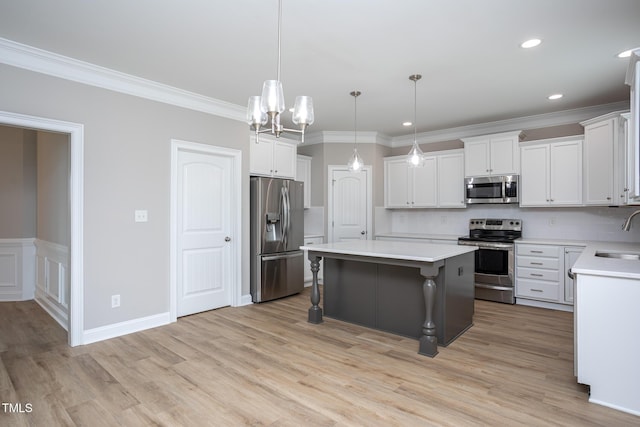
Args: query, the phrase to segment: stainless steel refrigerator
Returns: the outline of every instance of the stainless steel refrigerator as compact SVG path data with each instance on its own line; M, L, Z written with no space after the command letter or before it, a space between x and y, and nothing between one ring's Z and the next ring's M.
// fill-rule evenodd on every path
M299 249L303 242L304 235L303 196L303 183L285 179L259 177L250 177L250 198L251 218L250 229L251 271L250 288L253 302L263 302L294 294L303 290L304 284L303 270L304 266L304 252Z

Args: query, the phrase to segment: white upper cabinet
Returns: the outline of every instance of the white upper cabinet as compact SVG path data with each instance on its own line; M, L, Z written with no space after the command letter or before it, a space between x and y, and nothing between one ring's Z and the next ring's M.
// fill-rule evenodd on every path
M384 163L384 199L386 208L412 208L465 207L463 193L464 187L463 154L462 150L451 150L442 152L426 153L424 167L410 168L406 162L404 156L385 158Z
M519 140L522 131L511 132L467 138L462 138L464 145L464 158L465 162L464 167L466 177L502 175L511 175L520 173L520 165Z
M583 156L584 176L584 204L589 205L621 205L626 204L628 196L626 165L626 159L627 139L625 121L620 114L624 112L616 112L585 121L580 123L585 127Z
M296 144L279 140L274 140L266 136L261 135L259 139L259 143L255 143L255 138L250 141L250 174L294 179L296 178L297 151Z
M297 155L296 177L296 181L300 181L304 183L303 187L304 199L303 205L305 209L309 209L311 205L310 201L311 185L311 157L306 156L302 155Z
M521 189L520 206L582 206L582 136L572 136L531 142L521 145Z
M466 206L465 202L464 181L464 154L462 150L454 150L457 152L450 154L445 154L438 156L438 207L462 208Z

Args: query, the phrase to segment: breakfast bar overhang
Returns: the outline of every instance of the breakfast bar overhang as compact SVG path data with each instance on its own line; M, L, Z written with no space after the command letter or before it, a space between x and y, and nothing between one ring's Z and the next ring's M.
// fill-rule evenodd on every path
M356 240L300 247L307 250L313 276L308 321L315 324L323 322L323 309L320 305L320 293L317 275L321 261L324 257L323 275L324 314L329 317L401 335L419 339L419 353L431 357L438 353L438 343L446 346L472 326L474 307L474 251L478 249L473 246L465 246L392 241Z

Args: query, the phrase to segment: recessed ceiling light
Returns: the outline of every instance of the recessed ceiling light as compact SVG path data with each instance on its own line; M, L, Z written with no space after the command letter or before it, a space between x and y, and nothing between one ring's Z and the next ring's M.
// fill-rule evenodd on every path
M630 49L622 52L617 55L618 58L626 58L630 57L632 52L635 50L640 49L640 48L633 48L635 49Z
M557 93L559 94L553 94L548 96L548 99L551 100L555 100L559 99L563 97L563 94Z
M406 121L401 124L404 126L411 126L413 123L409 121Z
M541 40L539 39L535 39L535 38L523 42L520 46L523 48L527 49L528 48L532 48L537 46L541 44Z

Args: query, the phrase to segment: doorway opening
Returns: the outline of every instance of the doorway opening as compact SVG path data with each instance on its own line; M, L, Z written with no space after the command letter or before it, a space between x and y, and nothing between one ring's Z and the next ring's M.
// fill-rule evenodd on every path
M9 126L48 132L67 134L69 138L69 239L69 307L67 328L68 334L68 342L71 347L83 344L84 317L83 312L83 184L83 148L84 144L83 125L74 123L33 116L24 115L10 112L0 111L0 125Z

